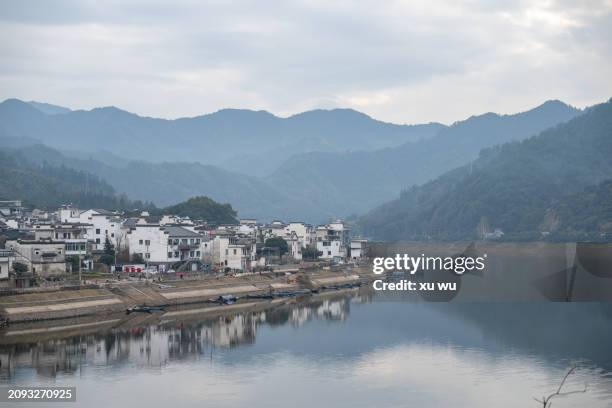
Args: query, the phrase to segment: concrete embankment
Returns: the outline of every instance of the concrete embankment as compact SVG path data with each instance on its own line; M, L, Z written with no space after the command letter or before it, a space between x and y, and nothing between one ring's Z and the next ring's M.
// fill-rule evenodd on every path
M160 284L149 282L134 282L110 284L96 289L60 290L49 292L18 294L0 297L0 313L12 322L45 320L94 315L106 315L124 311L128 308L136 305L159 306L175 306L202 303L204 308L229 307L214 305L205 306L206 303L223 295L231 294L239 298L249 295L265 295L307 288L314 289L344 285L360 281L364 278L356 274L322 272L296 278L280 278L274 279L258 276L235 278L213 279L198 281L177 281ZM257 300L246 300L235 307L242 307L247 302L256 304Z

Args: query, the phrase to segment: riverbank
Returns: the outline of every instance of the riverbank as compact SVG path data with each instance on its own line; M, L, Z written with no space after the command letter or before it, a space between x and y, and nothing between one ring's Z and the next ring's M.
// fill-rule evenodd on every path
M348 268L341 271L330 271L322 270L277 276L273 274L254 274L231 277L210 277L199 280L171 280L162 282L146 281L131 281L93 284L81 289L44 291L39 293L29 293L0 296L0 313L12 322L20 322L59 319L95 315L103 315L126 311L130 307L138 306L175 307L182 305L201 304L210 308L219 306L210 303L215 299L227 295L232 295L238 298L238 304L243 304L241 298L271 295L307 289L314 290L337 287L368 281L373 277L367 268ZM255 303L262 300L248 298L248 302Z
M166 307L163 311L151 313L137 313L127 314L123 311L109 311L102 313L68 317L59 317L52 319L20 321L15 322L0 330L0 346L13 346L19 344L36 344L49 341L55 341L76 336L80 337L113 332L121 332L138 333L145 327L158 325L166 327L181 327L187 323L219 318L225 320L242 313L256 314L270 312L279 308L287 307L321 305L351 296L357 296L361 293L367 293L369 287L362 285L361 287L333 290L321 291L308 296L286 297L253 301L246 301L228 305L187 304ZM0 352L0 368L2 358Z

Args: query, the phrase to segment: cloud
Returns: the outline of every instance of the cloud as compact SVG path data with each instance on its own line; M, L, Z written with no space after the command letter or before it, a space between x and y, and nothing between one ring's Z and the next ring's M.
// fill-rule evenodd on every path
M483 111L517 112L554 97L581 106L605 100L612 94L612 55L611 50L612 2L536 1L419 1L382 3L373 1L331 2L297 0L277 3L253 1L230 2L216 1L106 1L46 1L15 1L3 3L0 15L0 54L0 96L47 101L80 109L112 104L140 114L163 117L191 116L227 107L266 109L283 116L311 108L338 106L355 108L380 119L397 122L455 121Z

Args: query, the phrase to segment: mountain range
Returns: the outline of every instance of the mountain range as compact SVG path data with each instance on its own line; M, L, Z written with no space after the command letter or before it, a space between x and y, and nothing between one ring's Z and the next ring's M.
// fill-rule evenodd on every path
M266 221L275 218L321 222L331 218L363 213L397 196L400 190L432 180L450 170L473 160L481 149L510 141L523 140L545 129L570 120L583 112L558 101L549 101L531 110L513 115L486 114L472 117L449 126L436 123L417 125L398 125L377 121L361 113L349 109L321 110L306 112L286 118L279 118L267 112L229 109L202 116L172 120L146 118L112 107L82 111L48 104L10 99L0 103L0 146L19 150L26 159L40 166L47 163L90 173L135 200L151 201L160 206L175 204L197 195L205 195L217 201L231 203L241 217L256 217Z

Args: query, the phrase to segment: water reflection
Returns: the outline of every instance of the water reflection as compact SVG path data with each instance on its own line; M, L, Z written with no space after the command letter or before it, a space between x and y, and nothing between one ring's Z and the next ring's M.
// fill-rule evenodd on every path
M0 374L3 382L27 385L52 383L78 386L78 405L93 407L134 404L161 407L180 402L180 406L309 406L316 403L325 406L475 406L535 406L532 397L555 390L568 365L578 363L582 369L567 382L569 387L581 387L588 382L588 393L557 400L555 406L610 406L612 391L611 375L612 365L612 305L596 303L439 304L398 302L363 290L337 294L330 294L280 303L260 304L249 309L206 315L197 308L172 310L163 315L111 316L104 319L87 319L14 326L0 333Z
M87 319L78 319L61 322L51 322L57 325L49 329L41 328L42 324L14 325L0 334L0 379L7 381L15 377L18 370L25 367L33 367L39 376L53 378L60 374L76 373L83 365L102 366L119 366L125 364L133 364L138 366L161 367L173 360L186 360L213 353L215 349L229 349L255 343L258 326L265 325L271 327L287 325L298 327L314 319L338 321L348 318L351 302L358 299L354 294L338 296L334 299L305 299L296 304L292 302L270 307L264 310L222 315L201 320L182 320L166 320L164 314L153 324L146 321L141 325L140 319L150 315L138 316L134 318L113 318L106 320L112 326L91 334L63 337L60 328L69 333L73 327L91 327ZM182 316L181 309L167 314ZM46 336L39 338L41 332Z

